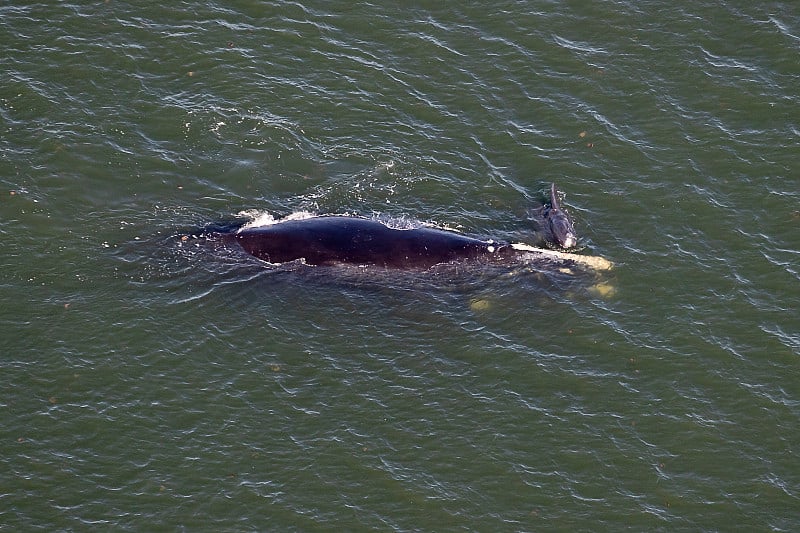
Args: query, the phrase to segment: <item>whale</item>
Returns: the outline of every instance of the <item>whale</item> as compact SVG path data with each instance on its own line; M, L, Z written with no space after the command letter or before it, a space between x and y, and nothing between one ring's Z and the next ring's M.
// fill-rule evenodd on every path
M551 185L550 206L545 208L543 212L543 216L548 226L553 239L554 243L564 249L574 248L577 244L577 237L572 220L568 213L561 208L558 198L558 192L554 183Z
M437 265L479 260L494 262L529 262L534 260L553 261L586 266L599 270L611 269L611 263L603 258L547 249L501 240L473 237L454 231L428 226L405 228L393 227L379 220L352 215L313 215L300 218L289 217L264 224L246 224L234 231L233 238L246 253L270 264L280 264L296 262L314 266L327 266L343 264L389 268L407 268L426 269ZM569 215L560 207L554 183L551 187L551 204L544 213L556 245L565 250L577 245L577 238Z
M509 243L474 238L455 232L429 227L420 227L405 229L391 227L377 220L353 216L323 215L306 218L278 221L264 226L244 227L235 233L235 239L246 252L269 263L284 263L301 259L305 264L318 266L342 263L362 265L373 265L392 268L427 268L438 264L484 257L502 257L510 252Z

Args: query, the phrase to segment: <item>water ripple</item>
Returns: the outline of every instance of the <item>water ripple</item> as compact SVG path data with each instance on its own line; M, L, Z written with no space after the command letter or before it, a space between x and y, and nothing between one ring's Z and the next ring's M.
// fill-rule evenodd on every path
M6 444L7 508L2 521L11 528L84 529L91 523L132 530L154 522L173 529L241 527L251 529L587 529L764 528L791 530L796 521L798 475L792 450L800 420L797 386L797 257L798 17L789 3L767 5L608 3L429 6L277 2L268 4L134 5L118 3L0 6L6 80L0 86L0 229L4 242L0 288L8 305L1 310ZM531 235L525 211L545 198L549 181L561 184L587 250L610 257L618 265L607 280L523 271L448 271L426 276L269 270L217 246L179 240L185 229L231 218L244 209L379 214L397 220L430 221L480 234Z

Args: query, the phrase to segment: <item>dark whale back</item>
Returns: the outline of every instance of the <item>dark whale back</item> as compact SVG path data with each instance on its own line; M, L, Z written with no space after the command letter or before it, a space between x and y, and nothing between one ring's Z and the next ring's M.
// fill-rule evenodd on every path
M308 265L326 265L345 263L391 267L428 267L438 264L496 254L507 246L490 241L484 241L452 232L426 227L410 229L395 229L375 220L345 216L320 216L301 219L280 221L269 225L243 228L235 234L235 238L247 252L258 258L271 263L283 263L301 259Z

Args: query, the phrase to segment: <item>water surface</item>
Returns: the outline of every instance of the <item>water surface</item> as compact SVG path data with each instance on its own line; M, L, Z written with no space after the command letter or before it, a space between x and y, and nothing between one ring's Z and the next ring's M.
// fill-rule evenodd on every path
M88 5L39 3L1 7L0 170L2 433L1 524L11 530L162 529L506 531L621 529L796 530L800 521L800 476L795 443L800 441L800 291L800 184L798 180L800 12L793 2L593 2L587 5L540 2L450 5L252 2L158 5L112 1ZM283 216L300 210L392 217L437 224L480 236L524 240L532 232L526 216L553 180L564 190L586 253L607 257L618 265L609 275L564 277L532 272L463 271L447 275L389 274L354 276L309 269L275 271L228 249L181 242L181 232L252 209Z

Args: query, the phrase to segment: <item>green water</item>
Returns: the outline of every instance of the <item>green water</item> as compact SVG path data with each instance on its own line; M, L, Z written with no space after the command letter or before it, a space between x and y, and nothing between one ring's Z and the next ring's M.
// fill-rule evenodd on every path
M164 5L111 0L86 4L48 3L0 7L0 296L0 530L408 531L797 530L800 525L800 179L797 161L800 154L800 5L795 2L516 2L449 4L243 2ZM525 213L543 197L552 180L564 191L585 252L615 261L612 273L569 277L478 269L434 274L270 269L226 247L182 242L176 235L251 209L281 216L298 211L376 215L435 223L479 236L523 240L531 234Z

